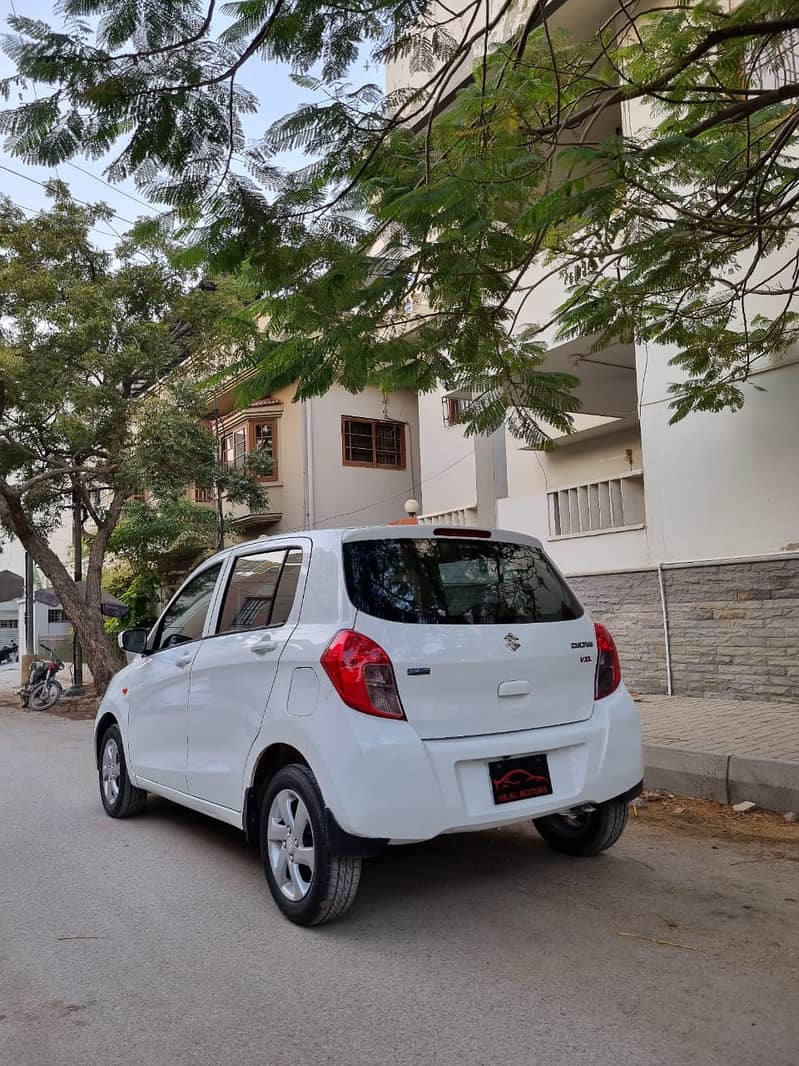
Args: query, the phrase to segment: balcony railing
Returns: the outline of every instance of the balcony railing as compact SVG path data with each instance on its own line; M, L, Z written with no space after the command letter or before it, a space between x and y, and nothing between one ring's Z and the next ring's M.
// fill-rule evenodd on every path
M641 471L633 471L623 476L552 491L547 494L550 538L570 537L642 527L645 523L643 475Z
M444 511L427 513L419 516L419 523L433 524L447 526L469 526L477 523L477 507L468 506Z

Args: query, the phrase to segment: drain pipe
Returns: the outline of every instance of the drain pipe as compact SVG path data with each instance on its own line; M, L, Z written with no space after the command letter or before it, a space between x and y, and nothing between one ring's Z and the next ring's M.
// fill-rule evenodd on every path
M312 402L314 398L308 398L304 403L306 414L306 420L305 427L307 435L306 448L307 474L307 528L314 529L316 522L316 470L314 457L313 416Z
M665 592L662 563L658 561L657 570L663 622L666 664L667 694L672 697L673 694L671 653L668 614Z

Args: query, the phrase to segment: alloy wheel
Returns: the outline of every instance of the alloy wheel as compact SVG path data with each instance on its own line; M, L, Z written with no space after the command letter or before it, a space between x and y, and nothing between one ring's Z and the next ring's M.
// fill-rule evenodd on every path
M102 785L104 797L109 806L113 806L119 796L121 771L120 760L120 754L117 741L111 736L104 745L102 761Z
M312 885L316 862L314 836L307 807L296 791L286 788L277 792L270 807L267 831L268 857L273 876L281 893L291 902L300 902L308 893Z

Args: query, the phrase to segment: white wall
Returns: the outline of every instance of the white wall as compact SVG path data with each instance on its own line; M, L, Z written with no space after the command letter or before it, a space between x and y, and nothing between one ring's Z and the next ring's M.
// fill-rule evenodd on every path
M757 375L754 382L744 387L746 399L743 409L736 413L692 414L675 426L668 426L669 406L663 400L675 372L666 365L670 352L650 345L641 422L645 475L647 517L652 556L655 560L670 561L775 553L799 544L799 416L799 364L790 365ZM645 349L638 356L643 361L647 357ZM768 391L757 392L754 383Z
M509 441L508 458L509 498L498 502L498 524L548 538L546 491L624 474L631 470L626 448L633 451L633 468L644 470L646 529L552 540L547 545L558 564L568 573L631 568L658 563L771 554L794 549L799 542L799 416L799 364L784 365L756 375L753 383L745 387L746 402L741 412L691 415L675 426L669 425L668 386L676 376L668 365L669 351L654 346L638 351L640 381L646 364L645 390L642 396L640 444L635 429L560 448L548 454L522 452Z
M618 532L608 531L579 536L549 539L547 493L556 489L618 477L642 467L641 443L637 429L633 427L582 442L575 442L558 447L545 454L520 450L519 442L508 436L508 498L497 501L498 523L501 527L520 531L539 537L560 568L567 573L581 573L648 566L651 561L646 528Z
M369 388L358 394L349 393L340 388L333 388L326 395L310 400L309 450L312 455L313 472L312 489L312 523L315 528L332 528L337 526L379 524L405 518L404 503L409 498L418 498L420 493L419 424L416 395L409 391L400 391L385 397L377 388ZM405 422L406 467L403 471L344 466L342 452L342 415Z
M525 450L520 442L508 433L506 437L508 478L508 497L523 496L532 493L542 493L589 482L619 477L642 468L642 454L640 436L637 428L630 428L581 442L563 443L548 452L537 452Z
M34 601L34 647L37 652L42 651L41 646L42 641L47 644L66 661L71 656L71 643L73 636L72 625L68 622L49 623L48 618L50 609L47 604ZM24 646L25 636L25 603L24 598L17 601L18 615L18 640L21 650Z
M418 401L420 433L421 492L422 512L438 513L476 505L476 471L474 438L467 438L460 426L444 426L442 404L443 391L438 391L420 395Z

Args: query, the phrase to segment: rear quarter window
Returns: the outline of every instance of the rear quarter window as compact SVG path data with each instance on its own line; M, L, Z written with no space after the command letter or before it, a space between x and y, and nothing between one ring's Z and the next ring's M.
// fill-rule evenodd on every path
M406 623L464 625L521 624L574 620L584 613L578 600L542 550L531 545L447 537L443 538L365 540L345 542L343 548L345 579L350 600L358 610L385 620Z

